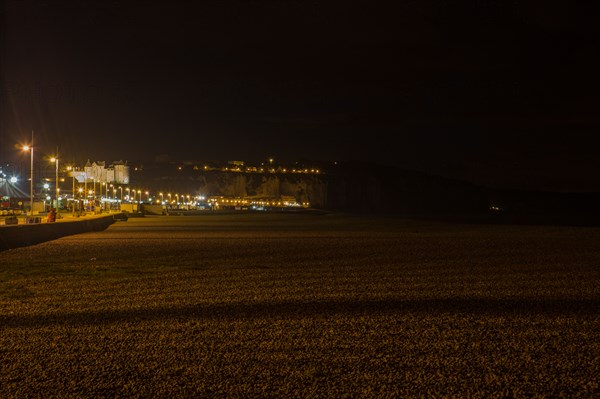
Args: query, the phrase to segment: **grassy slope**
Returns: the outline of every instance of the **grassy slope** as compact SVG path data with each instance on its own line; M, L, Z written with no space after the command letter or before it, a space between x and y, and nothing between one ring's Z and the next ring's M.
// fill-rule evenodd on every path
M0 397L48 396L87 397L392 397L426 395L452 397L592 397L599 393L600 357L600 228L459 225L338 215L285 215L253 214L203 217L147 217L114 224L104 232L76 235L26 248L0 252Z

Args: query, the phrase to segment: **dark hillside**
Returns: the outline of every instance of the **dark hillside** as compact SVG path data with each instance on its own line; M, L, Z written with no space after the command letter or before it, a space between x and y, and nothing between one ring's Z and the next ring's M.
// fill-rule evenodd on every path
M407 216L443 218L472 222L524 224L540 224L600 226L600 193L568 193L544 192L483 187L467 182L373 163L357 162L341 163L327 172L327 208L337 211L364 213L382 213Z
M426 174L373 163L355 162L344 162L328 172L328 207L334 210L370 213L391 213L405 215L482 215L488 212L489 204L485 189L470 183Z

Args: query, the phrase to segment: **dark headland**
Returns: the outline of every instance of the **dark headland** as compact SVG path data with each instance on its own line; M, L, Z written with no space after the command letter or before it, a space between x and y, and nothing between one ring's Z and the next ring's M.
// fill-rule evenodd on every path
M560 225L600 226L600 192L555 192L524 190L486 187L465 181L437 176L374 163L356 162L341 163L330 170L327 179L327 208L337 211L394 215L398 216L445 219L466 222Z

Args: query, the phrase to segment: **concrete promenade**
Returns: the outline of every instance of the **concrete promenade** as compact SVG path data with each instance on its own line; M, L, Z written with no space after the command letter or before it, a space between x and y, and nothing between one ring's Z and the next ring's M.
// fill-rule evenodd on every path
M105 229L115 221L114 214L109 213L97 214L88 214L74 217L72 213L67 214L60 214L60 218L57 218L55 222L48 222L48 215L34 215L33 218L39 218L39 223L27 223L27 216L18 216L18 224L5 224L6 218L0 226L0 251L25 246L36 244L69 235L92 231L100 231Z
M72 212L59 212L55 222L64 222L83 219L88 218L92 218L100 216L105 216L109 214L113 214L117 212L107 212L99 213L89 212L77 213L73 214ZM7 220L13 218L17 218L18 222L17 224L27 224L26 219L32 216L23 214L22 215L12 216L0 216L0 227L7 226L11 226ZM40 223L48 223L48 213L46 212L33 214L33 218L34 217L40 218Z

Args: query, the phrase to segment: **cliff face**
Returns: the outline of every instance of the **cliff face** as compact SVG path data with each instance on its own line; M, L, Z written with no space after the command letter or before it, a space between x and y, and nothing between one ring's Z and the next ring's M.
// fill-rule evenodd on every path
M377 164L361 162L344 162L330 168L321 174L249 173L213 170L209 171L196 170L166 173L162 168L150 169L138 175L134 184L165 192L212 196L245 197L251 196L277 198L284 196L294 197L300 203L308 202L312 207L336 211L364 213L384 213L410 216L414 215L481 216L490 216L492 222L504 220L510 222L543 220L563 223L572 221L589 223L593 219L596 225L600 224L600 212L597 206L600 193L563 194L555 193L540 193L486 188L463 181L449 179Z
M327 184L326 179L323 175L291 174L266 174L217 171L201 172L196 176L183 181L179 180L170 180L168 185L181 192L187 191L209 196L247 197L252 196L278 198L282 196L292 196L299 202L307 202L317 208L326 208Z
M215 170L207 171L195 171L188 174L176 174L149 182L149 186L156 187L173 192L185 192L210 196L246 197L250 196L278 198L282 196L291 196L301 203L308 202L312 207L337 211L379 213L418 214L444 213L448 214L485 212L490 204L482 189L471 184L375 164L359 162L346 162L338 165L322 174L247 173Z

